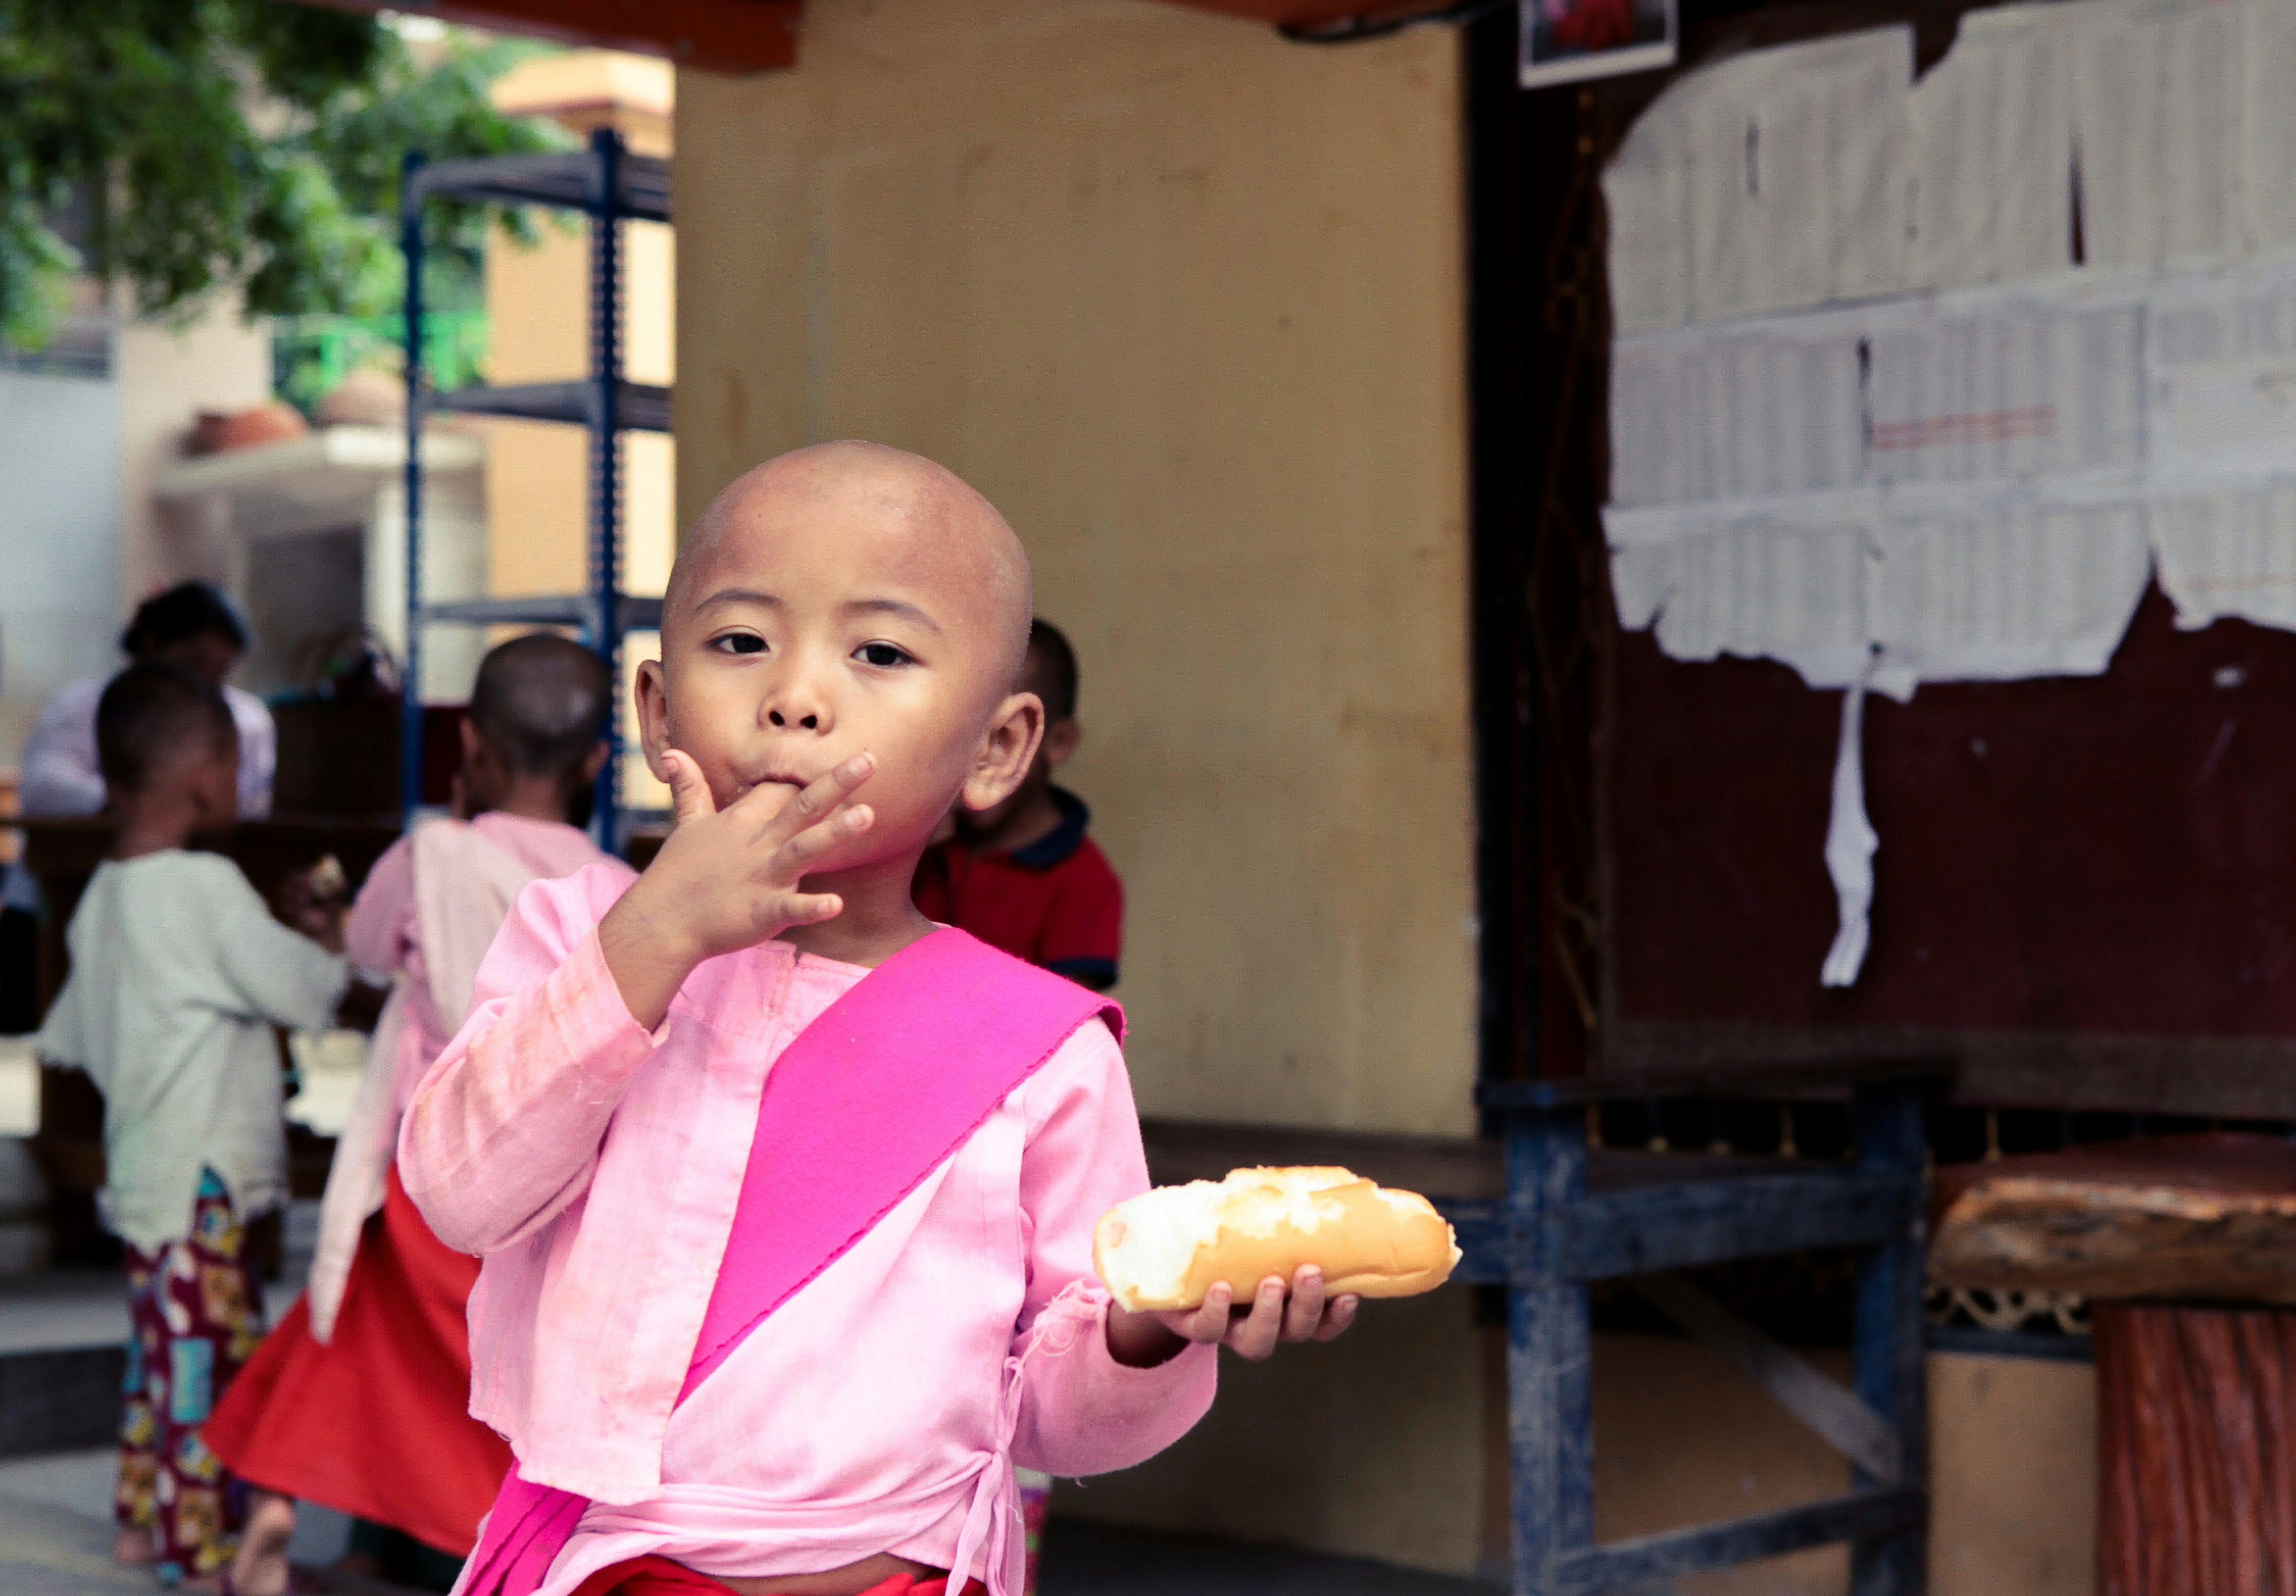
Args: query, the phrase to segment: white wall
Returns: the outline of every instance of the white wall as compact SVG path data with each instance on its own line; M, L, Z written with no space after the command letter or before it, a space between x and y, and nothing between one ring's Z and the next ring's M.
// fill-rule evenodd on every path
M116 381L0 371L0 765L16 765L26 733L47 696L66 680L108 667L119 624L119 529L122 511L120 393Z
M152 492L160 473L182 455L184 440L203 409L232 413L263 405L271 398L271 348L267 330L242 323L235 305L224 302L188 328L150 321L122 321L113 343L114 372L119 397L120 568L116 600L123 615L156 589L192 577L223 582L228 556L222 527L195 517L188 521L164 514Z

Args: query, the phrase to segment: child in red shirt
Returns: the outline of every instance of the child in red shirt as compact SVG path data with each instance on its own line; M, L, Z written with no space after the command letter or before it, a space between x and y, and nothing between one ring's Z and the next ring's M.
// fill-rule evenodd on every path
M1004 800L977 813L953 811L954 834L926 851L913 883L915 904L929 919L961 929L994 946L1102 992L1116 984L1120 951L1123 897L1121 882L1104 855L1086 834L1090 816L1084 801L1053 782L1054 772L1073 754L1084 735L1076 716L1078 675L1075 651L1058 628L1039 618L1032 623L1021 691L1036 694L1046 705L1046 723L1040 749L1018 790Z

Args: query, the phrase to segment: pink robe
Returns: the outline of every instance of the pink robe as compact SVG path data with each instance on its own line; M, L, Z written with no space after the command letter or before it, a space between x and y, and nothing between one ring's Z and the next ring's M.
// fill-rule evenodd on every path
M1209 1408L1216 1376L1213 1349L1195 1346L1151 1371L1118 1366L1105 1347L1106 1294L1090 1271L1091 1229L1103 1212L1148 1184L1122 1054L1103 1026L1087 1023L949 1159L862 1240L750 1335L680 1406L676 1402L732 1220L765 1076L788 1041L866 972L769 943L701 965L651 1035L636 1025L606 970L593 931L625 882L596 869L526 889L480 973L474 1012L417 1093L400 1136L401 1176L441 1240L487 1258L472 1305L474 1414L507 1436L528 1478L594 1499L540 1595L565 1596L597 1568L653 1553L722 1578L814 1573L884 1551L947 1568L958 1555L1001 1596L1019 1531L1014 1463L1074 1476L1128 1467L1169 1445Z
M346 952L356 964L392 976L393 988L370 1043L365 1078L331 1165L308 1289L312 1335L324 1345L329 1341L366 1220L381 1209L401 1119L422 1077L469 1013L477 970L520 890L532 879L559 879L596 863L630 873L601 852L585 831L563 823L490 813L469 821L426 820L385 851L367 876L345 927Z

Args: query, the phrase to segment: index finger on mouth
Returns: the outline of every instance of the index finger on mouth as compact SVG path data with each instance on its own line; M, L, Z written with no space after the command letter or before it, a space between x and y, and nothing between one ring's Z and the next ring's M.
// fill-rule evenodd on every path
M873 774L876 765L873 756L865 751L847 760L784 799L767 823L780 838L807 829L836 810L849 796ZM758 796L775 784L763 782L742 796L742 803L766 802Z

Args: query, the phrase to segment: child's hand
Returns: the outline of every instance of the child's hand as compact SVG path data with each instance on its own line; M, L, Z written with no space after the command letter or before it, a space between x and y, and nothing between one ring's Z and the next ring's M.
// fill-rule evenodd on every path
M676 806L676 827L648 869L611 909L599 926L602 952L634 1019L649 1030L660 1023L670 1000L695 966L710 957L755 945L791 928L833 919L844 907L837 895L800 892L803 875L831 848L868 830L874 818L869 807L846 801L875 769L873 755L859 754L790 798L778 787L758 787L718 811L706 781L690 757L674 749L663 757Z
M270 905L275 918L335 954L343 952L343 921L346 912L340 899L343 880L340 864L331 855L308 870L291 872L277 885Z
M1349 1293L1326 1302L1321 1271L1311 1264L1298 1270L1288 1295L1282 1276L1270 1274L1260 1282L1248 1309L1233 1305L1231 1289L1226 1282L1215 1282L1198 1309L1135 1314L1111 1304L1107 1333L1111 1353L1119 1363L1144 1367L1166 1362L1187 1343L1224 1343L1239 1355L1254 1362L1269 1357L1278 1341L1329 1341L1345 1331L1355 1318L1361 1298Z

